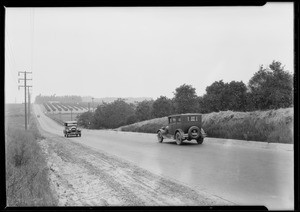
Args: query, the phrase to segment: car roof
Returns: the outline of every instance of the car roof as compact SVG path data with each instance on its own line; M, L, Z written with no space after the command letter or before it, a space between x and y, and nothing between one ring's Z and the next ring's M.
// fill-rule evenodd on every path
M66 121L63 123L72 124L77 124L77 121Z
M186 113L184 114L177 114L168 116L168 117L172 117L183 116L198 116L203 114L199 113Z

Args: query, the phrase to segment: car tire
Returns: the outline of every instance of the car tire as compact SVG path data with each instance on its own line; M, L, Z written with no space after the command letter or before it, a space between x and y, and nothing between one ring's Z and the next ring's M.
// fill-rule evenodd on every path
M204 138L200 137L197 139L197 143L200 144L202 144L204 140Z
M178 131L175 135L175 137L177 145L181 145L183 140L182 137L181 133L179 132Z
M79 137L81 137L81 134L79 134Z
M196 126L193 126L189 128L188 133L189 137L192 139L196 139L197 140L200 136L200 132L201 134L200 128ZM198 136L197 137L193 137L192 135L192 131L194 130L197 130L198 134Z
M157 138L159 143L162 143L163 139L163 137L161 132L160 130L157 134Z

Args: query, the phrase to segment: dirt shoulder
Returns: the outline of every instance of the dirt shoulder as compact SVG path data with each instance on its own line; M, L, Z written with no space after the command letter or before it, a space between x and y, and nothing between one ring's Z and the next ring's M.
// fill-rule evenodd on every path
M40 144L46 156L49 169L50 169L50 183L58 199L58 206L165 206L170 205L174 206L185 205L193 206L220 205L231 205L233 204L203 192L194 190L186 186L154 174L133 164L119 158L98 150L94 150L80 143L73 142L69 139L42 131L46 138L40 142Z

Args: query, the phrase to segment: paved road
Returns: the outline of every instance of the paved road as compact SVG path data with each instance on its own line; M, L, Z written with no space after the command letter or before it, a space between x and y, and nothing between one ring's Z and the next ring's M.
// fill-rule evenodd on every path
M178 181L182 183L225 199L239 205L265 205L269 210L293 209L294 205L293 163L293 151L278 149L272 149L261 148L254 145L248 146L219 144L212 138L206 138L202 145L197 145L196 142L190 142L178 147L175 142L171 140L167 140L162 143L157 143L156 138L154 134L133 133L99 130L82 130L82 137L66 138L76 142L83 143L95 149L99 149L106 152L126 160L155 173ZM62 132L63 128L43 114L39 106L34 106L36 113L41 115L39 121L43 129L59 136L63 136Z

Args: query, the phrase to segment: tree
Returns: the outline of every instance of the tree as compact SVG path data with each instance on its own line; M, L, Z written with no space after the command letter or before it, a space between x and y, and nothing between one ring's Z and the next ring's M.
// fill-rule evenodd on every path
M63 96L56 96L55 94L50 96L42 96L40 93L35 99L35 103L36 103L40 104L45 103L49 101L58 101L63 103L67 103L82 102L82 98L79 96L74 95L70 96L67 95Z
M206 93L203 97L201 105L205 108L203 109L207 112L211 112L213 111L217 112L223 110L224 110L225 99L224 92L225 88L225 84L222 79L221 81L216 81L212 84L210 86L206 87Z
M240 82L232 81L228 84L226 84L224 95L226 95L227 107L228 110L239 111L245 111L246 109L246 96L247 88L245 84L241 81Z
M153 117L158 118L170 115L174 112L172 100L167 98L166 96L160 96L160 97L156 99L153 103L152 108L152 113Z
M78 124L86 128L94 128L94 114L91 112L85 112L81 114L78 117Z
M187 113L196 112L197 110L198 105L197 96L194 88L190 85L189 85L184 84L179 87L175 89L174 95L174 100L175 112L178 113Z
M211 85L206 88L206 94L202 97L198 99L199 103L200 112L205 113L223 111L229 110L238 111L244 111L246 107L246 94L247 88L245 84L241 81L240 82L234 81L229 82L231 83L224 83L221 79L220 81L216 81Z
M127 124L128 118L134 115L134 108L129 104L124 101L124 99L118 99L111 103L102 103L104 104L98 106L95 112L95 124L96 128L115 128Z
M248 83L249 91L251 93L249 102L252 104L254 109L264 110L267 109L273 109L289 107L293 105L293 75L286 71L285 71L280 62L274 60L269 66L269 68L264 68L261 64L259 71L255 73Z
M136 109L135 114L138 121L142 121L147 120L152 118L152 106L153 102L152 100L148 101L149 100L145 100L143 101L138 103Z

